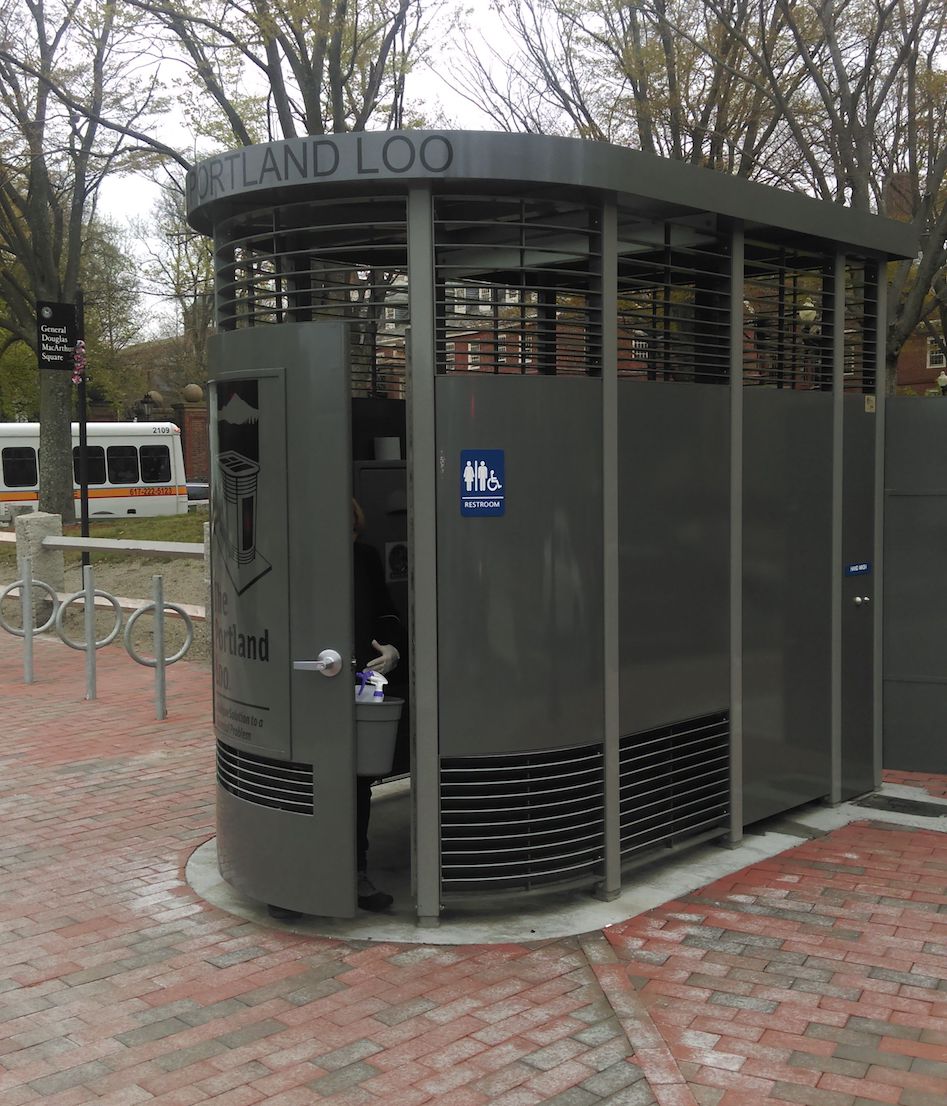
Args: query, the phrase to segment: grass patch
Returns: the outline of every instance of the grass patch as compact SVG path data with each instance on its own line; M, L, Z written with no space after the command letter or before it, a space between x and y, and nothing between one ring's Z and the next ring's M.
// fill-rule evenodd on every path
M131 540L197 542L203 542L203 526L207 519L207 513L188 512L189 514L146 517L123 516L114 518L90 520L90 537ZM80 536L79 522L63 526L64 536Z
M133 540L203 543L203 527L208 518L206 510L182 515L143 517L124 516L115 518L90 520L89 537ZM0 547L0 565L16 564L16 547L14 543L1 542ZM92 556L95 563L128 560L128 554L95 552ZM70 565L80 563L82 552L69 550L64 552L65 564ZM78 522L63 526L63 536L79 537L81 528ZM167 563L171 558L158 556L136 558L143 562Z

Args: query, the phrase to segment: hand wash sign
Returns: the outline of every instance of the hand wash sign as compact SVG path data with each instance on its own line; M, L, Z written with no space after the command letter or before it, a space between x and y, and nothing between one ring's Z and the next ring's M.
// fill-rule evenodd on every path
M505 512L505 459L503 450L462 450L460 457L460 495L461 513L463 517L502 516Z

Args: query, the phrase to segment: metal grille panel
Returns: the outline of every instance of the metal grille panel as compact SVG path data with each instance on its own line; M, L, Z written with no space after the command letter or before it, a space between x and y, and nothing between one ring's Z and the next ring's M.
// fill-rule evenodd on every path
M238 798L258 805L312 816L314 810L314 777L312 765L277 760L249 753L217 741L217 779L220 786Z
M794 252L748 241L746 245L744 296L745 309L744 336L744 384L748 386L770 386L778 389L830 391L832 387L834 305L832 266L824 255Z
M621 850L624 860L653 847L671 845L727 824L729 816L729 719L725 713L679 723L624 737L620 743L620 797Z
M597 205L548 198L441 196L435 198L435 261L436 361L440 373L471 372L526 375L587 375L601 372L602 354L600 217Z
M445 891L519 890L571 881L597 872L603 858L603 753L600 745L562 750L491 757L450 758L441 761L441 831L442 883Z
M690 383L724 383L729 379L730 285L730 241L697 224L645 221L632 213L620 212L618 238L618 280L617 359L619 376L632 380Z
M434 196L435 295L435 350L437 371L530 375L597 375L603 366L601 206L584 198L441 194ZM352 321L352 395L404 399L405 333L410 321L406 200L396 195L347 196L241 212L216 226L217 316L221 330L332 317ZM685 383L723 383L730 377L730 241L707 216L655 221L621 205L618 210L617 359L619 376L633 380ZM831 260L823 253L747 239L745 257L743 346L744 383L794 390L831 388L834 314ZM876 262L849 261L846 273L845 334L845 385L848 390L874 390L879 267Z
M218 323L222 330L338 317L351 321L352 395L391 398L404 398L404 338L409 309L406 206L403 198L368 196L289 205L243 213L221 223L216 234L217 305Z
M856 262L850 260L846 267L844 358L844 386L846 391L870 393L875 390L877 374L878 341L877 337L879 265L874 262Z

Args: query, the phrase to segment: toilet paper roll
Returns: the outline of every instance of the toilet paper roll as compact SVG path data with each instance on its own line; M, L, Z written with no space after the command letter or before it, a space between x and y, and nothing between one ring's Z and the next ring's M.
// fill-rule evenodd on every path
M401 460L401 449L399 437L374 437L374 455L376 460L384 461Z

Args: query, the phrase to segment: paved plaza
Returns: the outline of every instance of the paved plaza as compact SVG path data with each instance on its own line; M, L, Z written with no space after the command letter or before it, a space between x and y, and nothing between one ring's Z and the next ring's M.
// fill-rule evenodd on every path
M98 700L84 702L84 657L55 641L36 642L36 683L23 684L19 641L0 632L0 1103L5 1106L255 1105L414 1106L425 1102L457 1106L760 1106L764 1104L942 1106L947 1102L947 837L940 817L879 821L873 812L606 928L552 939L457 945L320 936L242 917L205 901L186 881L188 858L214 836L214 759L208 669L182 662L168 672L170 718L155 721L152 674L112 647L99 653ZM899 775L891 781L943 801L947 778Z

